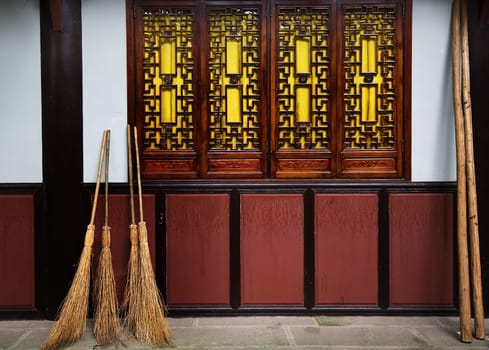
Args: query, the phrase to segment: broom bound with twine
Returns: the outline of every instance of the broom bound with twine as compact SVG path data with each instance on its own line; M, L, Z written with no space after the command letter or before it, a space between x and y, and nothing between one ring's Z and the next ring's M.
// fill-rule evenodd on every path
M102 247L100 252L96 279L94 286L94 334L98 344L103 346L115 343L120 341L120 330L118 318L118 310L116 288L112 262L112 257L110 247L110 227L108 223L108 198L109 196L108 185L110 137L110 131L108 131L105 152L105 220L102 229Z
M137 128L134 126L134 139L136 155L138 190L140 220L138 224L139 250L139 296L137 300L138 304L135 310L136 314L135 335L136 339L151 346L161 346L172 343L172 339L167 322L165 318L165 312L166 308L159 290L156 283L148 244L147 229L143 214L142 192L139 157L137 132Z
M84 333L86 328L86 321L88 310L88 301L90 286L90 276L92 249L94 238L95 228L94 223L101 176L104 151L108 134L107 130L104 132L100 152L96 185L92 207L91 218L86 230L83 249L79 261L78 266L69 291L63 302L58 319L52 328L50 334L39 350L55 350L72 344L80 339Z
M138 314L137 310L141 307L139 303L140 297L139 262L139 246L137 225L135 221L134 195L132 159L131 134L132 133L131 126L128 125L127 129L128 165L129 178L130 200L131 223L129 227L131 245L129 261L128 262L128 271L124 297L123 302L121 307L124 318L124 328L127 333L135 337L136 329L136 325L141 322L137 320Z

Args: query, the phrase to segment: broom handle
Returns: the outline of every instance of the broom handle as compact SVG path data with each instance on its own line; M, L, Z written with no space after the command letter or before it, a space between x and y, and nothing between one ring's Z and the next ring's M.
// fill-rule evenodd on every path
M468 34L468 25L467 4L467 0L462 0L461 31L462 29L462 74L463 80L462 84L464 112L465 118L465 144L466 156L468 196L469 236L469 247L472 281L472 296L475 323L475 337L481 339L485 339L484 320L484 314L482 296L481 269L480 261L478 219L476 181L474 158L472 115L470 79L470 64Z
M140 171L140 167L139 152L138 145L137 128L138 127L134 126L134 139L136 154L137 175L138 185L139 208L140 212L140 222L144 221L143 215L142 194L141 178Z
M454 0L452 14L452 28L453 94L455 125L457 169L457 236L458 258L459 300L460 325L461 337L462 342L472 342L471 321L469 270L467 240L467 236L466 195L466 174L464 124L461 97L460 74L460 0Z
M95 216L96 210L99 191L102 171L102 167L104 156L104 150L106 145L107 135L107 131L106 129L103 133L103 137L101 146L100 151L99 161L98 168L94 198L92 208L91 217L89 225L94 225Z
M108 226L109 207L108 203L109 199L108 200L109 192L109 163L110 141L110 130L107 130L107 137L105 151L105 217L104 226Z
M127 130L127 136L128 158L128 168L129 178L130 200L131 220L131 224L135 224L135 218L134 199L133 172L132 157L131 136L131 127L132 126L128 125Z

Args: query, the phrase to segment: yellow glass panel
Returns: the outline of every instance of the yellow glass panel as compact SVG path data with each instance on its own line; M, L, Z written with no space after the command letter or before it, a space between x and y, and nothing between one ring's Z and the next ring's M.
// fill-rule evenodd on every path
M296 38L295 52L296 58L296 74L308 74L311 72L310 61L310 38Z
M226 74L241 74L241 41L235 38L229 39L229 37L226 41Z
M361 111L361 115L362 121L376 121L376 112L377 108L376 105L376 101L377 95L375 86L362 86L361 103L362 104Z
M310 89L307 87L296 87L296 122L310 122Z
M175 61L176 57L175 42L174 40L164 40L161 46L161 74L175 74Z
M176 120L176 109L175 107L176 103L175 99L176 95L175 88L164 88L161 93L161 115L162 123L174 123Z
M233 88L227 87L226 92L227 122L230 123L241 123L242 118L241 111L241 94L239 88Z
M376 72L377 68L377 41L375 36L364 36L362 39L362 72L366 73L367 72Z

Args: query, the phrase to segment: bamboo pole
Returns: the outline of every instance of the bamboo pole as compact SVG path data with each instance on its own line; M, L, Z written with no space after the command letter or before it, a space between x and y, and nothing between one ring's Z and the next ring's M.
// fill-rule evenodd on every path
M467 241L466 184L466 172L464 123L461 98L460 67L460 17L461 11L460 4L460 0L454 0L452 12L452 27L453 93L456 143L457 173L457 231L458 265L459 303L461 342L472 342L471 323L471 319L469 271L469 265Z
M467 0L462 0L461 15L462 49L462 94L464 114L465 136L466 170L467 177L469 240L470 266L472 279L471 287L475 324L475 338L480 339L485 339L483 300L482 291L479 239L477 198L473 140L472 113L471 95L470 84L470 58L469 53L468 30Z

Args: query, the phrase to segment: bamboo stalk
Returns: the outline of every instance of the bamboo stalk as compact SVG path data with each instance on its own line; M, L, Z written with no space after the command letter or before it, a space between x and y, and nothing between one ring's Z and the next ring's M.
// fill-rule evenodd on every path
M457 231L458 265L459 303L461 342L472 342L471 323L471 319L469 271L469 264L467 243L466 184L466 172L464 123L461 98L460 72L460 16L461 12L460 5L460 0L454 0L452 12L452 56L453 64L452 68L453 76L453 97L455 120L457 171Z
M472 116L472 110L470 80L470 63L468 33L468 25L467 0L462 0L461 15L462 47L462 93L465 127L465 142L468 201L469 237L469 242L470 264L472 280L471 286L475 325L475 338L480 339L485 339L483 299L482 290L479 238L477 198L474 154Z
M100 152L97 177L90 222L87 227L85 235L84 246L81 254L76 272L73 279L72 284L62 304L57 322L53 326L48 337L39 350L53 350L62 348L74 343L81 338L85 331L86 327L86 321L88 310L88 300L90 285L90 281L91 259L95 228L94 223L98 197L102 168L102 164L107 137L107 132L104 130Z

